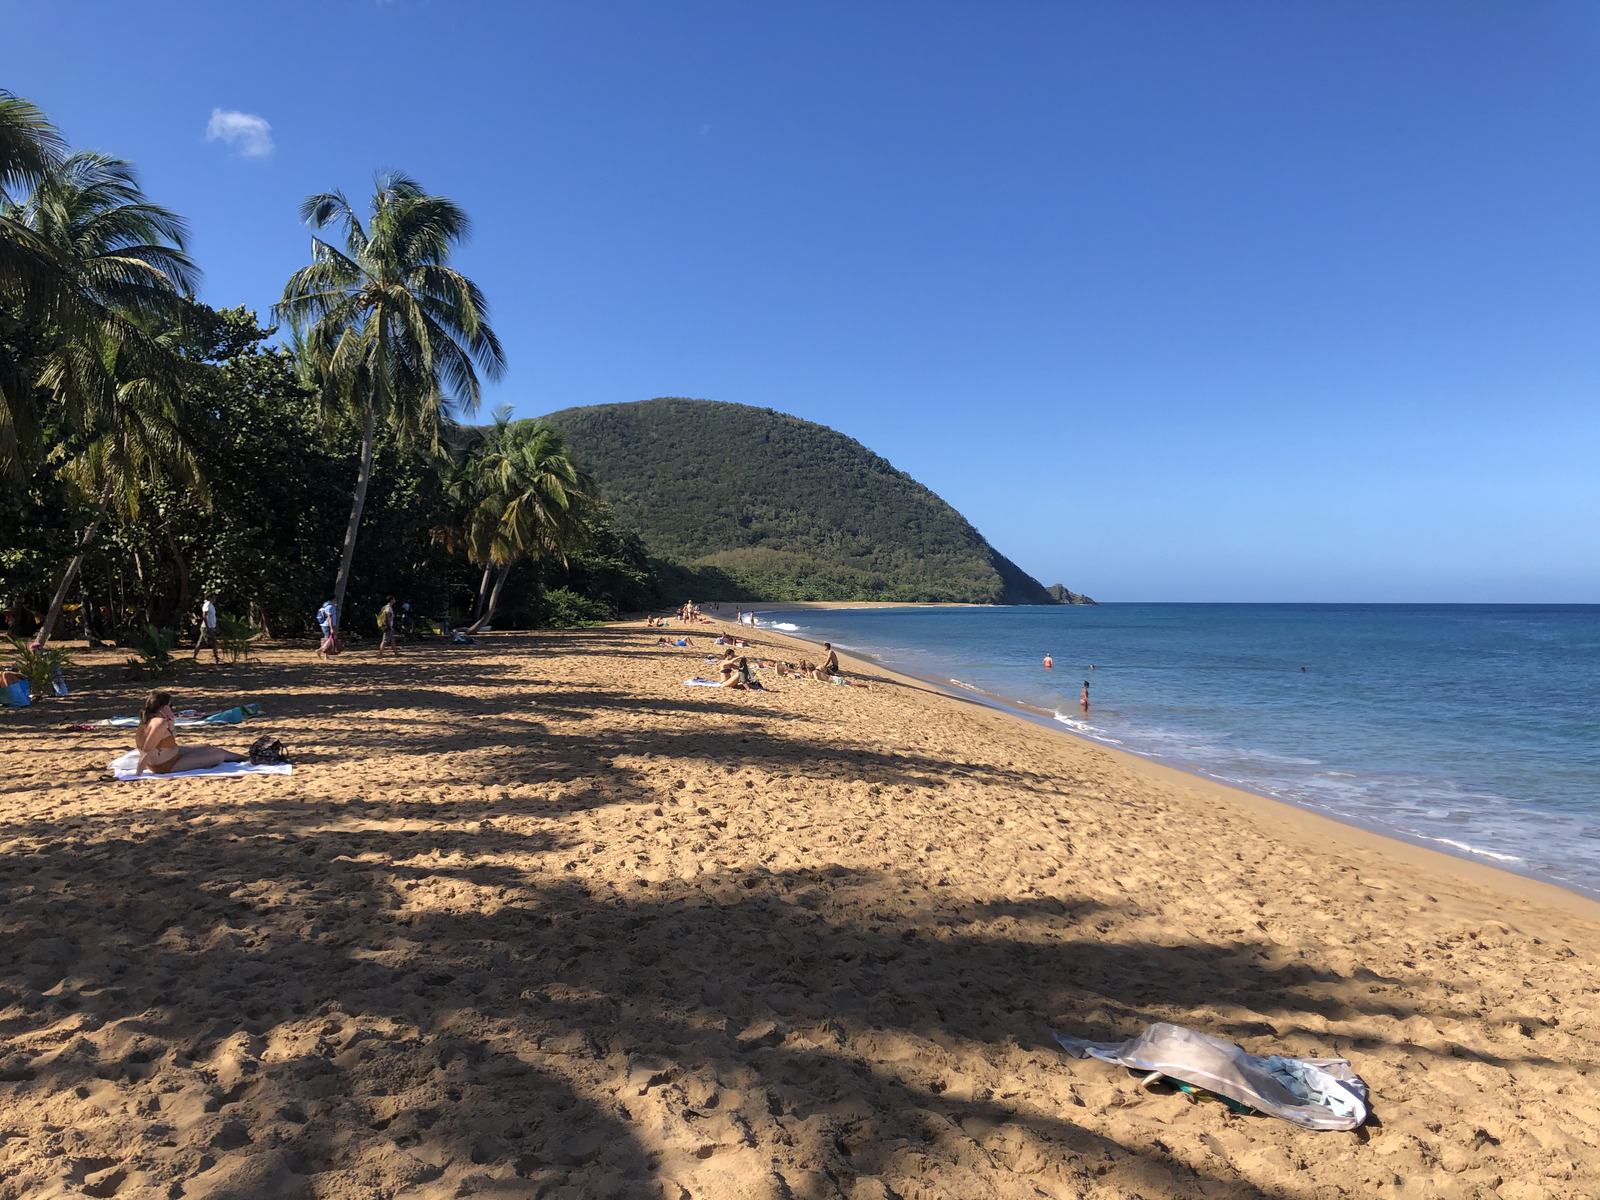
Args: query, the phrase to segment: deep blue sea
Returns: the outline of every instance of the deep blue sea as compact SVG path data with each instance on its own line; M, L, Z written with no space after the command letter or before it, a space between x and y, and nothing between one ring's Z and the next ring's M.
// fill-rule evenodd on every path
M875 657L887 666L1054 713L1063 726L1087 737L1373 829L1600 896L1600 606L1424 605L1104 604L1091 607L888 609L759 613L758 623ZM1085 715L1077 703L1083 681L1090 681L1091 710Z

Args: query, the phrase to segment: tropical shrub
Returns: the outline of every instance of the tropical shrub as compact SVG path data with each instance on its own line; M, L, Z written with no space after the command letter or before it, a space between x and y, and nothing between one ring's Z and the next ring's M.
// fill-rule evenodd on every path
M229 657L230 662L237 663L242 658L248 660L253 640L262 631L244 619L230 617L219 614L217 620L217 634L220 647Z
M146 624L134 635L129 643L136 655L125 660L125 669L129 679L141 679L147 676L161 678L176 676L183 666L182 660L173 655L166 634L154 624Z
M48 648L42 651L36 651L22 638L7 635L14 653L14 669L28 681L32 698L38 699L51 694L51 682L57 673L73 663L71 651L60 648Z
M586 597L567 588L556 588L545 592L541 598L541 623L548 628L572 628L596 625L616 618L616 612L602 602Z

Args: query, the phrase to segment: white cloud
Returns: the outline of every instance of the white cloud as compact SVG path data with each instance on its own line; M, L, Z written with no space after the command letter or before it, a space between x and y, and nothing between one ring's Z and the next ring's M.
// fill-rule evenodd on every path
M259 158L269 155L274 147L270 124L262 117L237 111L214 108L206 130L206 141L224 141L242 157Z

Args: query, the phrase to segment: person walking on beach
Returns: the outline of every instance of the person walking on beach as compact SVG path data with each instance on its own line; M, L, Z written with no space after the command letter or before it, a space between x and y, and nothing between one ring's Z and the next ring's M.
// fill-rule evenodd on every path
M385 605L378 615L377 622L380 633L380 642L376 657L383 658L386 647L390 656L399 657L395 636L398 617L395 607L395 598L389 595Z
M322 639L317 652L319 657L327 658L339 653L341 648L338 638L338 613L334 601L330 599L317 612L317 621L322 633Z
M1087 712L1090 706L1089 695L1089 683L1086 679L1083 684L1080 700L1082 711Z
M214 663L220 663L220 657L218 652L217 615L213 594L209 593L204 597L201 613L200 631L193 652L192 661L198 661L198 655L202 647L209 643L213 656Z

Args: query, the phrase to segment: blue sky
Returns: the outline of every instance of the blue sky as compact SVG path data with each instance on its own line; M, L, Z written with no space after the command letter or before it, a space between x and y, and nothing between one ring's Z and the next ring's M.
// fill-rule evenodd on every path
M486 289L511 368L489 399L529 416L571 405L684 395L769 406L844 430L934 488L1031 573L1112 600L1600 601L1600 5L1572 2L947 3L505 3L327 0L314 4L0 2L5 87L42 103L73 142L135 159L151 196L189 217L209 303L268 308L309 245L293 214L300 196L337 186L362 197L376 167L400 167L466 206L477 227L460 263Z

